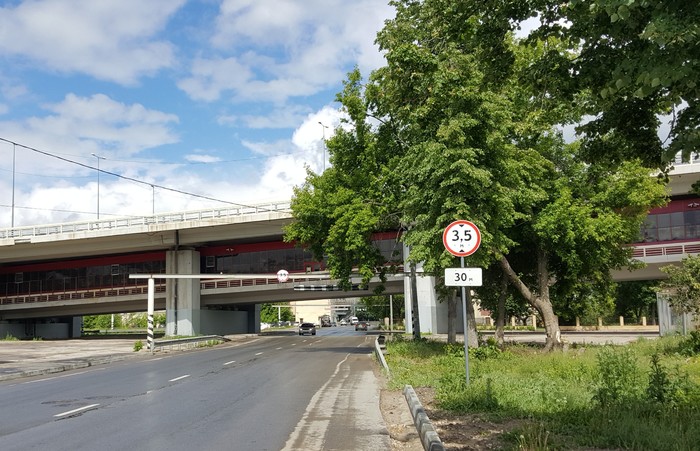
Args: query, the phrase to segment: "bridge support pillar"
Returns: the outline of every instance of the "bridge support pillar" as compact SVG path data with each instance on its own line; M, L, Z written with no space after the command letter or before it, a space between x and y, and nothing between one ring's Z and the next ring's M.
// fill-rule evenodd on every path
M179 335L184 336L196 335L201 333L200 320L200 279L183 279L166 279L166 335L171 336ZM193 250L166 251L166 273L171 274L200 274L200 253Z

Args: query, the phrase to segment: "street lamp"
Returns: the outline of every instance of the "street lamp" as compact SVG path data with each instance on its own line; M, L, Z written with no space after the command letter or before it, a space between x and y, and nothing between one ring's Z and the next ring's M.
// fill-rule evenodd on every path
M98 155L94 153L90 154L95 157L97 160L97 218L99 221L100 215L100 163L101 158L103 160L107 158Z
M326 165L326 148L325 129L329 128L321 122L319 120L318 124L322 126L322 130L323 136L322 141L323 139L323 170L325 173Z

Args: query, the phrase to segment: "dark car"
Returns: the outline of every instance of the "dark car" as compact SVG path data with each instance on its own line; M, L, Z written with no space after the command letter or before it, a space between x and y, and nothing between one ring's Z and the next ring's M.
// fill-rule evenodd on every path
M307 333L311 335L316 335L316 326L312 323L302 323L299 327L299 335L303 335Z
M356 324L355 325L355 331L367 331L368 329L369 323L362 321L361 321Z

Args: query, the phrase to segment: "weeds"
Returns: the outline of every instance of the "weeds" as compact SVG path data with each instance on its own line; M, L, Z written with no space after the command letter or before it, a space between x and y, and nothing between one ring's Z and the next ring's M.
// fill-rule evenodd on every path
M134 344L134 352L138 352L142 350L144 345L143 344L142 340L137 340Z
M682 340L677 336L655 340L645 340L622 347L588 345L573 352L542 353L538 348L519 345L509 345L501 352L486 349L475 354L470 350L470 381L465 382L465 363L463 346L435 342L404 340L387 342L387 359L392 372L391 387L402 388L406 383L417 387L434 387L439 408L459 414L478 413L494 421L523 420L532 425L507 436L514 446L523 450L568 449L580 447L669 450L696 449L700 439L700 358L684 357L677 351Z

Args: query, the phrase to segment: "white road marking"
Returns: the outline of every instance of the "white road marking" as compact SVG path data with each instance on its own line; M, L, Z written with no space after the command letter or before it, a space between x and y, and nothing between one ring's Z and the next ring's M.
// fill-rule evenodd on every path
M169 382L174 382L191 376L189 375L185 375L169 380Z
M235 363L235 361L230 361L228 362L227 362L223 364L224 366L229 365Z
M101 405L99 404L94 404L90 405L79 408L66 412L54 415L54 417L62 417L71 415L75 413L83 411L94 408L95 407Z
M255 356L259 356L259 355L263 354L263 352L259 352L255 354Z

